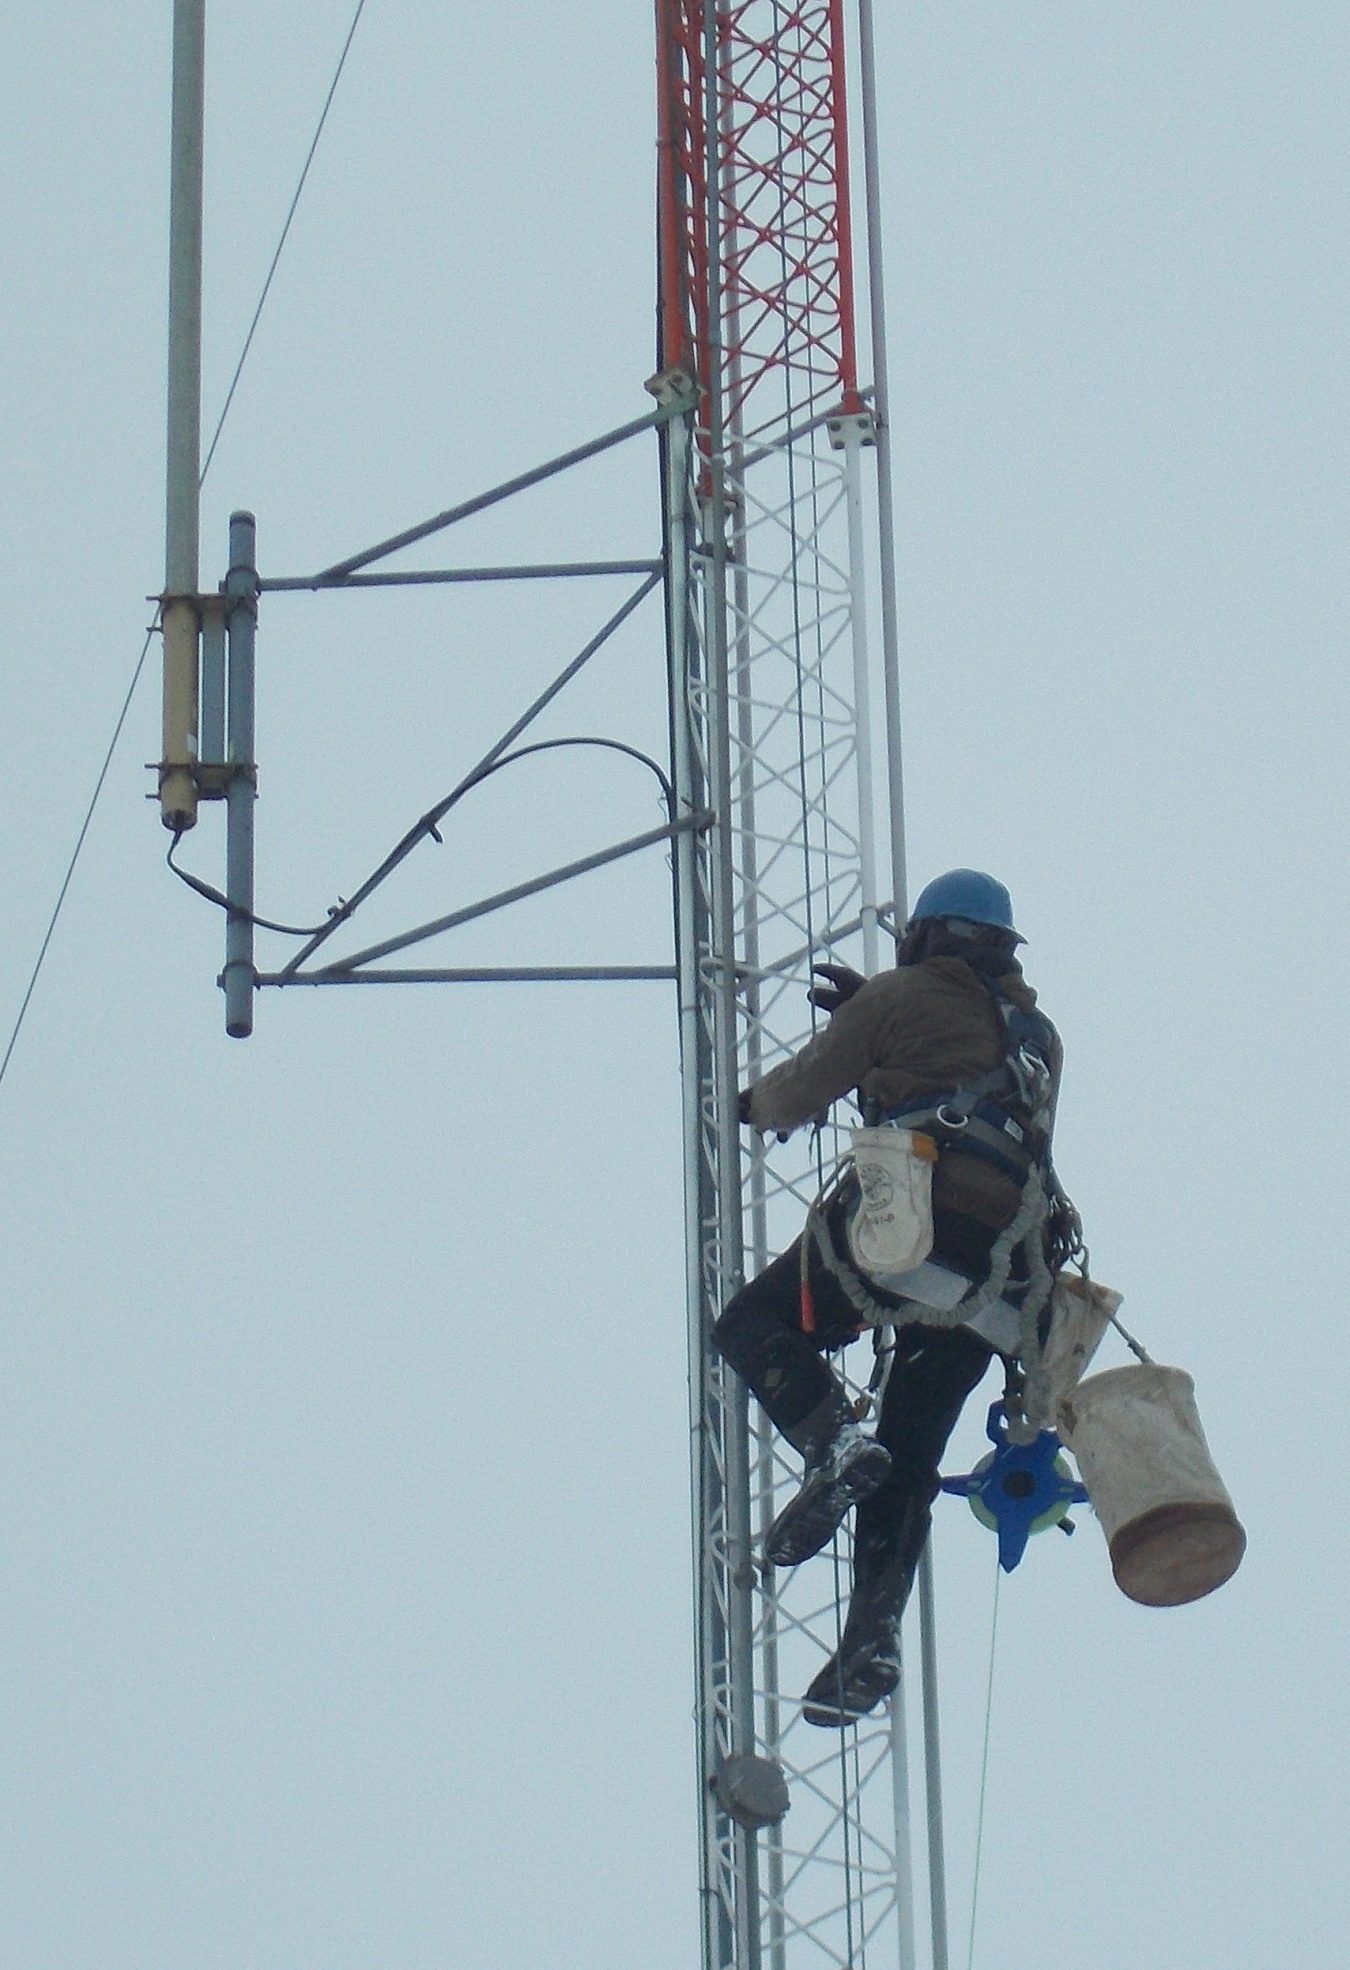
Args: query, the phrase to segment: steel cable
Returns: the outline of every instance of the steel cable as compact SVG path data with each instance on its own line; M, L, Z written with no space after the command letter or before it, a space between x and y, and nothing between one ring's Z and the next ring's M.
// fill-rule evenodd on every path
M359 0L356 8L267 273L199 478L199 490L205 481L227 418L300 200L347 58L366 0Z
M4 1079L60 914L128 713L158 622L158 614L147 632L128 687L63 880L0 1066L0 1083Z
M462 782L453 794L430 811L435 821L426 816L400 840L429 837L439 844L442 838L436 825L468 794L505 767L532 755L566 748L590 746L618 752L648 766L659 781L667 819L674 821L674 790L665 772L653 758L624 742L600 736L574 736L536 742L496 758ZM307 940L327 933L333 919L342 914L345 921L355 914L355 907L342 899L328 909L324 922L307 926L295 926L271 920L231 902L223 892L182 867L173 859L183 833L175 831L166 858L167 866L189 888L236 919L278 934ZM375 888L394 870L389 856L369 886Z
M973 1970L979 1886L986 1799L995 1657L999 1607L999 1593L1002 1575L1002 1567L996 1562L992 1618L991 1626L984 1729L971 1900L971 1909L966 1970Z

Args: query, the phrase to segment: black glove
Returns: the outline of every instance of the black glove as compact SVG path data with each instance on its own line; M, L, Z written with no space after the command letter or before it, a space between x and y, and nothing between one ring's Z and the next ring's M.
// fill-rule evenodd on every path
M737 1102L738 1121L743 1126L751 1126L751 1106L753 1090L749 1088L739 1090Z
M851 967L822 963L813 965L812 972L828 980L826 985L815 985L809 988L807 995L809 1003L831 1015L855 995L867 982L866 978Z

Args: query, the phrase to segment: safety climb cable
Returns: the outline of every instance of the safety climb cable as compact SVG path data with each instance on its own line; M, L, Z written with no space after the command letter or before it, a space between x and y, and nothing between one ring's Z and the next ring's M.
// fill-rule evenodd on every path
M967 1960L967 1970L973 1970L983 1833L985 1814L995 1660L1002 1568L996 1562L991 1627L981 1770L978 1802Z
M366 1L359 0L318 120L273 256L200 473L199 490L205 481L227 418L309 173Z
M148 630L123 701L66 871L0 1066L0 1083L4 1079L71 882L154 636L158 627L158 612Z
M853 1964L855 1941L854 1933L855 1899L849 1821L849 1746L850 1724L841 1711L838 1729L838 1755L842 1808L843 1867L846 1963ZM841 1660L844 1622L843 1607L848 1598L841 1569L843 1531L836 1531L832 1543L834 1590L835 1660ZM851 1731L856 1749L857 1730Z

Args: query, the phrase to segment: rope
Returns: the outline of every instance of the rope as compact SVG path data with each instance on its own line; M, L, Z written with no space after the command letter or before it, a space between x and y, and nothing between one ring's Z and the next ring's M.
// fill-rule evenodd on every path
M158 622L157 618L147 631L144 644L137 660L62 883L0 1066L0 1083L5 1076L77 864L123 728Z
M973 1970L977 1911L986 1800L996 1643L1002 1568L996 1563L990 1641L982 1758L978 1807L967 1962L967 1970Z
M864 1326L895 1326L898 1316L918 1320L922 1325L947 1329L963 1326L998 1301L1007 1282L1013 1254L1020 1244L1027 1255L1030 1278L1021 1313L1020 1355L1032 1392L1021 1397L1021 1414L1009 1415L1009 1429L1013 1442L1031 1441L1048 1420L1049 1402L1038 1330L1039 1315L1050 1298L1054 1281L1039 1246L1046 1197L1035 1167L1028 1174L1019 1212L991 1246L989 1276L982 1286L950 1308L936 1308L910 1300L892 1308L874 1299L861 1272L834 1244L825 1211L853 1162L852 1152L844 1152L828 1185L824 1185L809 1209L803 1236L803 1284L805 1288L805 1248L812 1245ZM802 1302L804 1315L809 1303L805 1290Z
M1116 1314L1112 1313L1110 1317L1111 1323L1117 1330L1139 1362L1146 1365L1152 1363L1152 1358L1140 1342L1122 1324Z
M256 306L199 478L199 491L207 476L265 305L280 258L305 185L366 0L359 0L345 41Z

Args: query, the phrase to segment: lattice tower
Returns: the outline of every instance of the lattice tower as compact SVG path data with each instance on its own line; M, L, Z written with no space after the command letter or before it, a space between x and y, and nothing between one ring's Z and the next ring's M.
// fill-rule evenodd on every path
M859 390L842 0L721 4L658 0L660 396L686 395L694 408L666 427L663 456L673 747L680 804L716 814L714 826L677 844L678 948L683 1052L705 1970L788 1970L909 1960L908 1857L896 1826L905 1824L903 1707L836 1735L802 1723L795 1698L836 1645L849 1579L846 1543L787 1577L761 1563L761 1538L796 1478L734 1376L710 1355L706 1334L731 1291L793 1238L837 1151L832 1131L782 1147L742 1143L736 1120L736 1088L806 1040L814 1020L804 995L813 960L841 956L872 972L891 906L877 893L870 702L878 694L867 647L865 573L877 564L875 507L865 496L863 454L876 440L870 390ZM722 1810L712 1783L728 1755L753 1752L779 1761L791 1785L792 1807L781 1825L753 1833ZM887 746L898 745L892 689Z

